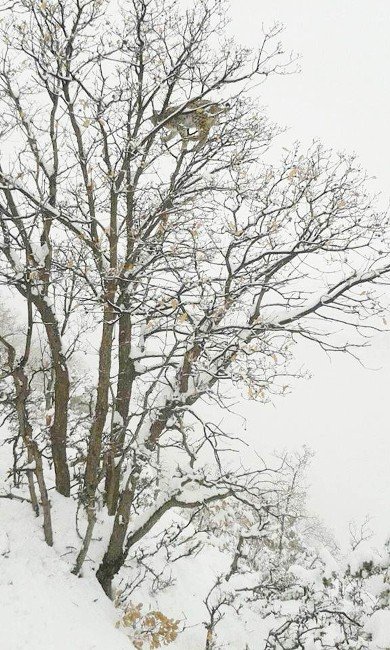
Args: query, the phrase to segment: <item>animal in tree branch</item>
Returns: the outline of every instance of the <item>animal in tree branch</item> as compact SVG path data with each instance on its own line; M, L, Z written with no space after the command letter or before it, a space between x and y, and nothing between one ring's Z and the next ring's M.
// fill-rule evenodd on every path
M186 147L189 141L195 141L202 147L207 141L211 128L217 124L219 117L227 112L230 107L229 103L222 103L199 99L190 101L182 110L179 105L173 106L169 106L161 112L154 111L151 120L154 126L163 123L163 127L169 129L168 134L163 138L166 143L177 135L179 135L182 141L183 147Z

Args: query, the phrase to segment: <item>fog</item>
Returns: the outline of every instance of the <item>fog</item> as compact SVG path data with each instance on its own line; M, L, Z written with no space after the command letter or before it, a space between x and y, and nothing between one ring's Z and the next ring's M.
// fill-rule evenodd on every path
M280 143L287 146L297 140L308 146L316 138L332 148L356 153L370 176L372 191L380 191L379 204L387 206L390 183L388 154L390 147L389 107L390 101L390 77L387 70L390 57L390 15L388 2L379 0L368 3L362 0L320 3L304 0L299 2L262 0L232 0L233 20L231 28L240 41L254 45L261 37L262 24L266 27L277 21L286 25L281 39L287 50L299 54L300 73L271 79L255 91L267 107L271 119L288 128ZM309 477L310 506L343 543L348 537L348 524L352 519L360 523L366 515L372 516L371 525L378 539L389 535L390 467L389 425L390 333L375 336L370 350L364 352L364 366L344 356L329 358L312 347L298 349L299 360L312 371L312 379L298 383L288 397L275 399L274 405L263 405L248 401L239 409L248 419L248 436L260 453L273 449L294 449L307 444L315 453Z

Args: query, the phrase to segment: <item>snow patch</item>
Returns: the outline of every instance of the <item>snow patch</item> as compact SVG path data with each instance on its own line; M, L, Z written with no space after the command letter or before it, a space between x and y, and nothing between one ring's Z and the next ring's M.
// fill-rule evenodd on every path
M26 504L0 499L0 518L2 525L0 540L0 647L15 650L108 650L129 650L129 640L114 626L119 614L104 594L94 577L80 579L70 574L71 567L66 561L66 556L60 558L55 549L45 546L38 520L34 518L30 507Z

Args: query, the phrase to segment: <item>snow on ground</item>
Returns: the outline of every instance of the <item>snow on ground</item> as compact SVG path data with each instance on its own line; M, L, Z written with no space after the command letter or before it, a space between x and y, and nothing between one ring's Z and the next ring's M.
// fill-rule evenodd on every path
M372 647L382 650L386 650L389 648L390 640L390 610L379 610L373 614L369 622L365 627L366 631L372 635Z
M58 549L48 547L44 544L40 521L35 519L28 504L0 499L0 648L10 650L129 650L132 646L123 633L115 628L118 612L106 597L93 577L80 579L71 574L69 564L59 556Z
M36 519L28 503L0 498L0 649L15 650L130 650L133 646L124 632L116 629L115 625L121 613L106 597L91 572L80 579L70 573L75 541L72 522L74 515L73 502L51 493L53 522L57 533L54 547L49 549L44 542L40 518ZM169 646L173 650L198 650L204 647L206 632L204 625L207 613L202 600L222 568L220 554L211 551L206 558L184 559L175 575L177 582L174 588L155 597L146 589L134 595L134 604L143 601L146 609L160 608L167 616L180 620L180 632L176 641ZM231 624L227 625L222 638L227 650L242 647L243 633L246 640L261 639L258 620L242 620L231 613Z

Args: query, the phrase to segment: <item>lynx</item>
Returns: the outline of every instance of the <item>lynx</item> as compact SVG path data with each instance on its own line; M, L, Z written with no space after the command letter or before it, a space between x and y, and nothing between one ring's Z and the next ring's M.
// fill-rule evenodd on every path
M182 141L184 147L186 147L189 141L197 141L199 146L203 146L207 141L210 130L217 122L219 116L227 112L229 108L229 103L222 104L205 100L193 100L188 103L183 110L167 120L170 115L178 112L181 106L169 106L161 113L154 111L151 120L155 126L164 121L164 127L169 129L168 134L163 138L166 143L178 134Z

